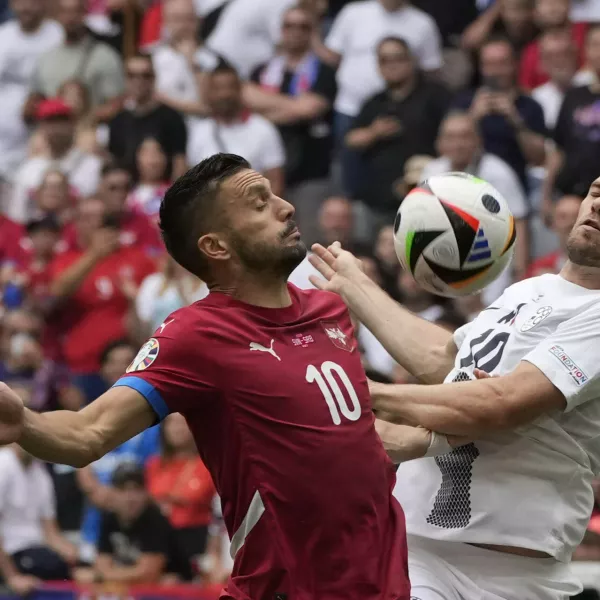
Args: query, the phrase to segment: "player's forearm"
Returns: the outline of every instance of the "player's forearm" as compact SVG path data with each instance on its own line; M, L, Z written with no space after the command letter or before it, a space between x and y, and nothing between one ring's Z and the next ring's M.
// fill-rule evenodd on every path
M442 382L452 367L456 351L450 332L415 315L402 307L366 276L365 276L346 285L341 294L348 307L382 344L392 357L404 368L421 382L429 384Z
M423 457L427 451L431 438L431 434L427 429L404 425L399 425L378 419L375 422L375 428L390 459L396 464L414 459Z
M19 574L12 559L4 550L4 549L0 547L0 573L5 581L6 581Z
M518 424L514 422L509 400L503 389L502 377L484 380L431 386L409 385L379 385L372 387L371 392L374 409L386 412L405 423L415 426L419 425L431 431L453 436L476 437L491 431L510 429Z
M97 264L99 256L92 252L86 252L74 265L61 274L51 287L51 294L56 298L67 298L77 292L77 291L87 276Z
M86 421L81 412L77 412L62 410L44 413L37 413L26 409L24 416L24 425L19 443L26 451L40 459L49 462L68 465L80 468L92 462L101 456L100 444L94 434L94 430L88 427Z

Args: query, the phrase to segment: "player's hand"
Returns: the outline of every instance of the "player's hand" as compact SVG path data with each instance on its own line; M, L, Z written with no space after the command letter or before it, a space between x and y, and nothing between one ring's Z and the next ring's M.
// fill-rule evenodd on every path
M118 249L120 244L119 238L120 232L116 229L109 227L103 227L93 233L90 247L90 251L98 258L103 258L110 255Z
M319 289L334 292L342 295L344 288L350 283L354 283L362 279L369 278L363 273L361 261L348 251L343 250L340 242L336 242L327 248L315 243L312 247L313 254L308 258L310 262L319 272L325 279L311 275L309 278L312 284Z
M0 446L17 442L20 438L23 426L24 406L20 397L4 383L0 382Z
M493 376L486 372L480 369L475 368L473 373L476 379L485 379L489 378L498 377L495 375Z
M482 87L476 94L472 103L470 110L471 115L475 121L479 121L484 117L488 115L492 112L492 93L488 90Z
M29 575L18 574L8 578L7 583L8 587L16 594L20 596L26 596L32 592L41 585L41 581L37 578Z

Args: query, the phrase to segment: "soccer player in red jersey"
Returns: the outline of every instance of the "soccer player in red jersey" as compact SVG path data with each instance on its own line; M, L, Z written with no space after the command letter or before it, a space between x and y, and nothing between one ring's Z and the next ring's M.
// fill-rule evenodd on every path
M268 181L239 156L219 154L205 160L179 179L166 194L160 213L161 227L167 249L176 261L208 283L212 293L207 298L171 314L141 350L124 375L111 390L80 412L20 413L19 401L7 387L0 389L0 440L16 439L27 451L45 460L83 466L174 411L184 414L219 493L235 559L233 573L221 597L239 600L410 600L403 512L391 493L395 480L394 469L376 433L367 384L348 311L337 294L315 290L302 291L286 283L290 272L305 258L306 250L293 219L294 207L271 192Z

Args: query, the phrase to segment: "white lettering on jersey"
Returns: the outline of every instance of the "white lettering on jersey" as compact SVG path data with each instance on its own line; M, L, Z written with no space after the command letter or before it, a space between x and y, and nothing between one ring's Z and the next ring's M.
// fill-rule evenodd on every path
M260 344L255 342L250 342L249 347L250 351L254 351L265 352L272 355L279 361L281 361L281 359L274 350L274 339L272 339L269 348L266 347Z

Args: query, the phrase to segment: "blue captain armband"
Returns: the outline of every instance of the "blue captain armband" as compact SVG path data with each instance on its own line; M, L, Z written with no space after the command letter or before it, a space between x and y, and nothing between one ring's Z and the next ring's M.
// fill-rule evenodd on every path
M112 387L128 387L135 390L143 396L153 409L161 422L170 412L166 403L158 390L151 384L142 378L133 376L126 376L119 379Z

